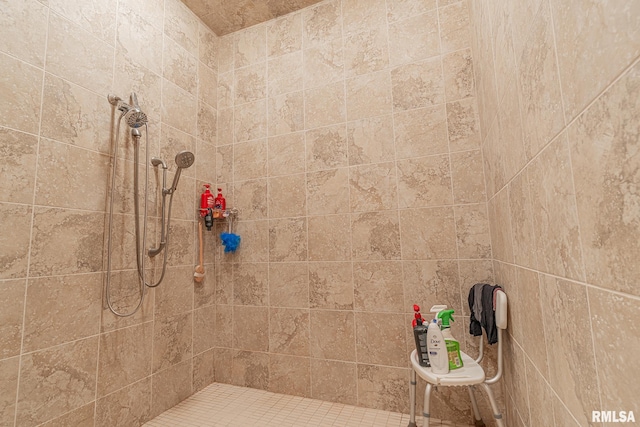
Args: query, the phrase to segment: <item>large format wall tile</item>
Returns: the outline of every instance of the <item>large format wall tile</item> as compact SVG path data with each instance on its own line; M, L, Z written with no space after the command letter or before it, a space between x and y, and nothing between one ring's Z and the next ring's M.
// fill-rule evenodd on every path
M310 355L315 358L337 360L352 361L356 361L355 332L354 313L349 311L310 310Z
M30 203L33 199L33 188L35 180L35 169L37 156L38 140L35 136L19 132L4 128L0 128L0 151L4 160L0 168L0 173L13 184L0 187L0 201L4 202L21 203Z
M311 393L310 388L310 358L290 356L277 354L269 354L269 391L276 393L282 393L295 396L310 397Z
M151 379L147 378L100 399L96 403L96 414L95 425L99 427L106 427L116 425L128 425L144 423L150 419L151 391Z
M12 280L0 281L0 303L3 308L0 318L0 359L11 357L20 353L23 328L24 299L26 288L26 282L23 278L19 280Z
M16 357L6 359L0 360L0 391L3 391L0 394L0 422L4 425L8 426L13 425L15 418L16 398L18 387L20 357Z
M345 404L355 405L357 402L357 381L356 364L337 361L328 361L316 359L311 359L311 378L312 398Z
M47 33L47 27L48 11L45 5L34 0L22 2L3 3L3 16L0 18L0 51L16 57L32 65L39 67L44 67L45 44ZM20 31L20 29L29 27L29 31Z
M633 261L637 258L640 233L640 223L634 207L635 187L640 180L637 171L640 159L633 149L633 142L640 132L640 104L638 100L640 93L640 66L636 65L568 128L578 211L587 278L587 282L640 296L640 292L635 284L640 274L639 264Z
M70 411L92 401L95 397L98 339L95 337L79 341L29 354L23 357L20 371L20 390L18 398L17 419L17 424L34 426Z
M62 15L96 37L111 45L113 44L116 30L115 26L116 20L117 0L111 0L104 1L98 0L89 1L78 4L71 0L51 0L49 3L51 10Z
M37 133L40 116L42 96L42 82L44 74L42 70L29 65L4 54L0 53L0 95L0 125L35 134Z
M0 217L5 230L0 236L0 259L3 267L0 271L0 278L5 279L26 277L29 257L29 240L32 218L32 208L27 205L19 205L0 203Z

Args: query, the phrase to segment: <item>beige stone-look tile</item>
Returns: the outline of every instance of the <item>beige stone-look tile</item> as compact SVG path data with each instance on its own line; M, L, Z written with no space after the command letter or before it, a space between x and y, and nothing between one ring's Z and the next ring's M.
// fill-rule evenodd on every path
M350 223L348 215L330 215L328 216L316 216L308 218L308 248L310 261L341 261L348 260L351 254L350 235Z
M218 125L217 146L226 146L227 149L231 150L231 144L235 143L234 112L233 108L221 108L218 112ZM228 179L220 179L217 181L230 181L230 175Z
M35 178L38 144L38 140L36 136L23 133L4 128L0 128L0 152L4 160L0 168L0 172L4 178L7 176L12 185L6 185L0 188L0 201L4 202L21 203L31 203L33 199L33 191Z
M234 93L235 105L242 104L248 102L253 102L266 97L266 62L261 62L235 71L234 76Z
M400 211L400 229L403 259L431 259L456 258L456 247L454 211L452 207L438 207L434 208L410 209Z
M310 48L305 49L303 53L303 75L304 87L308 89L322 86L344 79L345 59L345 54L341 39L336 39L322 43Z
M56 417L90 402L95 399L96 377L96 363L98 348L98 337L83 340L29 354L22 357L20 371L20 387L17 404L16 423L22 425L36 425Z
M233 302L236 305L242 305L263 306L268 305L268 263L242 263L235 265L234 275L233 294L234 295Z
M275 97L269 99L269 119L268 132L270 136L290 133L304 130L304 100L303 91L298 91Z
M109 296L112 307L117 311L123 313L131 313L137 306L140 300L138 272L135 270L116 271L112 272L109 284ZM144 299L138 312L128 317L119 317L112 313L108 307L105 300L102 307L101 332L106 332L146 322L153 320L154 308L155 290L148 289ZM154 278L152 271L148 270L146 278ZM105 289L105 298L106 300L106 287Z
M234 232L241 237L241 249L235 254L235 259L239 262L265 262L269 260L269 222L266 220L257 220L255 221L240 221L234 224ZM234 256L231 254L226 254L230 257Z
M29 259L30 244L29 240L32 218L32 207L25 205L19 205L0 203L0 215L1 221L5 229L0 238L0 259L3 267L0 271L0 278L5 279L26 277ZM33 264L34 260L32 257L31 261Z
M540 291L545 337L549 356L549 376L550 384L572 413L583 425L588 423L592 409L600 406L596 365L593 344L590 334L585 333L585 326L588 327L592 319L589 319L589 302L586 288L582 285L541 274ZM610 319L611 312L606 317ZM609 334L608 339L612 338Z
M268 202L270 218L293 217L304 216L306 213L306 174L297 174L278 177L269 178L269 198Z
M208 105L202 101L198 101L197 124L197 136L199 140L204 140L206 143L214 145L217 143L217 112L215 108Z
M2 424L7 426L14 425L16 404L15 406L18 386L20 359L19 356L14 358L0 359L0 386L2 390L2 394L0 396L0 421Z
M270 325L269 330L270 335L269 340L269 351L275 353L281 353L299 356L309 356L309 309L271 308L269 318Z
M309 215L319 215L345 213L349 212L349 177L348 168L340 168L307 173L307 211Z
M305 134L302 132L295 133L268 138L268 170L269 176L273 176L286 175L305 172Z
M444 153L448 153L447 130L447 117L444 106L436 106L395 113L393 116L396 156L399 159L410 158Z
M198 45L199 39L198 20L191 10L182 2L175 0L167 0L165 7L165 15L164 30L166 35L170 37L193 55L198 56Z
M233 361L232 350L227 348L214 348L213 351L213 363L212 363L215 381L219 383L227 384L231 384Z
M178 130L170 126L162 125L162 135L160 141L160 148L159 157L165 160L167 164L169 172L175 173L177 169L177 165L174 161L175 155L180 151L189 151L195 154L196 150L196 138L189 134ZM196 174L195 168L185 168L181 173L181 176L194 178ZM181 184L178 188L183 188Z
M403 285L402 281L398 280L402 275L402 264L398 261L379 261L377 262L358 262L354 263L354 287L355 309L358 310L376 312L401 312L403 309Z
M468 98L466 99L446 104L447 123L448 127L449 145L452 152L470 149L475 149L480 147L481 138L479 120L477 109L477 98Z
M172 317L168 317L154 321L153 342L153 372L157 372L168 368L184 361L190 360L192 354L193 340L193 312L185 313Z
M407 365L406 325L406 320L403 314L381 313L375 312L375 321L371 322L372 313L355 312L356 334L356 352L359 363L369 363L379 365L396 366L402 367Z
M236 69L242 67L260 62L265 61L267 57L267 38L266 25L259 25L234 34L234 63Z
M198 63L197 58L193 56L181 46L168 37L165 37L163 55L163 77L167 79L193 95L196 94L198 83L197 74L198 76Z
M234 108L234 123L233 127L235 134L235 138L236 142L240 142L267 137L267 106L266 99L258 101L244 104Z
M316 46L319 44L342 37L342 28L341 1L333 0L311 8L306 9L302 12L303 26L303 46L308 47Z
M303 78L304 72L303 59L303 55L302 51L298 51L292 53L269 59L268 64L267 88L269 97L303 89Z
M348 144L345 126L341 124L312 130L306 132L306 164L308 172L329 169L348 165Z
M199 61L217 73L218 71L218 60L220 55L219 44L219 39L214 32L213 32L206 26L201 24L198 26L199 32L199 38L198 49L199 47L198 57Z
M227 182L231 182L233 179L233 164L234 160L233 145L227 145L223 146L216 147L215 169L217 181L222 183Z
M346 113L349 121L392 113L392 95L390 75L388 71L385 70L349 79L345 82L346 88Z
M342 122L346 121L345 92L345 83L339 82L316 88L305 90L304 96L305 98L305 128L310 129L320 127Z
M310 364L310 359L305 357L299 357L276 354L269 354L269 391L276 393L281 393L295 396L310 397L311 393Z
M529 186L528 175L525 173L521 173L514 178L509 185L508 192L511 217L511 224L513 236L513 242L514 262L519 265L532 268L537 268L537 258L532 248L536 248L532 214L532 202L529 191Z
M250 220L267 219L267 179L258 179L256 180L243 181L234 183L234 207L240 211L243 219Z
M139 382L137 382L116 392L97 400L95 414L95 425L98 427L106 427L116 425L129 425L145 423L150 419L151 399L151 379L147 378Z
M215 325L216 315L215 306L208 306L193 311L193 354L196 355L212 349L215 344ZM211 363L211 369L213 369L213 363Z
M193 221L188 221L180 220L176 218L172 222L168 232L171 237L171 243L167 257L167 262L168 266L177 266L192 265L194 261L194 253L195 229ZM187 290L192 293L193 291L191 287Z
M389 54L388 37L386 25L378 27L372 27L362 32L347 35L344 40L344 54L345 70L346 76L353 76L367 74L387 68L389 64Z
M26 281L23 279L19 280L12 280L0 281L0 303L4 308L0 316L0 359L11 357L20 353L23 330L23 321L24 305L26 286Z
M269 263L269 306L274 307L309 308L309 278L308 267L306 263Z
M553 410L552 409L555 397L551 389L545 380L530 362L526 360L526 372L528 388L528 392L530 407L530 414L532 422L547 426L554 426Z
M638 366L632 363L633 355L637 353L638 342L634 337L638 336L638 328L637 321L640 304L639 300L608 292L595 288L588 288L588 294L593 332L595 354L600 387L600 393L603 407L622 408L633 408L635 399L632 392L637 387L632 380L638 376Z
M45 139L42 139L39 147L38 158L38 176L36 182L35 197L39 205L102 211L105 207L105 193L107 189L105 184L109 176L109 159L106 155Z
M311 382L312 398L343 404L354 405L357 403L357 379L356 364L352 363L311 359Z
M236 99L234 82L235 74L234 72L227 72L229 73L219 74L217 78L217 108L219 109L233 107Z
M438 58L400 66L391 70L391 79L394 111L398 111L414 109L443 103L445 99L444 84L441 60Z
M455 203L469 203L484 202L486 199L482 154L480 150L474 150L463 152L453 153L450 155L451 163L451 171L453 187L453 195Z
M441 49L443 53L449 52L465 48L470 47L471 43L470 16L469 18L468 2L463 1L444 7L438 9L440 28Z
M92 213L50 208L40 208L34 215L31 247L30 268L30 276L36 276L84 273L99 271L102 267L102 239L104 215L99 213ZM64 247L65 251L58 251L59 247Z
M229 348L233 346L233 306L229 305L216 305L216 314L214 334L214 340L217 347L225 347ZM216 374L216 379L218 379Z
M462 206L456 206L454 210L456 222L458 257L464 259L491 258L491 238L489 230L489 224L486 205L482 203Z
M527 146L531 147L532 153L536 153L562 129L564 122L558 70L554 53L554 44L551 18L548 6L545 1L533 24L532 33L524 47L519 63L520 73L519 77L522 108L523 129ZM572 80L576 78L574 74Z
M100 355L98 363L97 390L97 397L105 396L125 386L141 379L151 374L152 360L153 322L143 324L110 332L100 336ZM122 352L122 348L128 348L127 352Z
M193 382L192 389L194 393L205 388L214 382L215 378L214 365L214 349L210 349L193 357Z
M554 398L552 402L553 412L554 417L556 426L560 426L575 427L580 425L567 409L560 399Z
M408 410L408 401L407 397L409 385L407 369L403 369L391 367L358 364L358 405L370 408L406 413ZM406 356L404 361L406 365Z
M242 351L234 350L231 374L231 383L240 386L266 390L269 386L269 354L249 351Z
M342 24L345 32L345 36L365 31L369 29L386 25L386 8L385 1L381 0L370 0L366 2L362 2L358 0L346 0L342 2Z
M443 70L446 99L449 103L457 100L471 97L475 95L475 87L472 56L470 48L445 55L442 60L443 64Z
M219 50L218 67L218 71L220 74L228 72L234 70L234 39L235 35L231 34L219 38Z
M397 162L398 178L398 200L399 208L410 208L449 205L453 203L452 184L449 155L440 155L403 160Z
M202 139L209 139L215 145L217 118L217 112L216 112L218 96L218 81L216 73L200 62L198 65L198 77L197 81L198 89L198 137ZM201 128L208 130L212 130L212 134L207 133L206 137L200 136L202 133ZM213 112L212 117L207 116L203 116L202 110ZM202 123L206 119L206 123Z
M548 378L548 351L546 343L545 330L541 327L544 323L541 301L541 296L538 273L526 269L518 268L516 272L518 289L517 292L519 300L523 303L518 311L521 317L521 325L523 333L523 347L532 362L545 378Z
M132 91L136 93L142 109L152 124L161 122L161 96L162 76L142 65L137 57L132 58L123 54L122 49L116 49L113 92L124 98L125 102L130 103L130 95ZM102 123L107 132L104 141L98 141L107 146L107 152L109 148L108 144L112 136L110 118L104 116L104 94L93 94L88 98L93 100L96 116L91 120L98 123ZM149 125L150 134L157 133L159 126ZM71 106L71 101L61 97L56 102L64 102ZM82 123L86 127L89 123L79 122L75 124L78 128ZM115 108L111 107L114 114L119 115ZM72 119L79 119L68 113ZM123 133L129 133L123 128Z
M268 351L269 347L269 309L266 307L257 307L235 306L233 309L233 347L239 349L254 351Z
M474 284L479 283L494 283L493 265L491 260L458 260L459 267L460 283L461 295L463 299L462 307L465 315L469 314L468 309L467 298L469 291Z
M71 427L89 425L94 425L95 402L92 402L79 408L71 411L57 418L55 418L41 425L43 427Z
M150 13L150 9L146 8L142 10L132 3L119 4L117 23L117 38L116 50L130 61L141 65L157 75L162 75L162 50L163 36L162 13L158 20Z
M44 89L44 97L42 113L42 127L41 132L42 136L104 153L110 153L111 129L107 120L105 99L78 86L69 83L47 73L45 80Z
M310 314L310 353L313 358L352 361L356 361L355 342L355 329L354 316L353 312L347 311L336 311L312 310Z
M401 254L400 245L400 226L397 211L382 211L380 212L369 212L351 215L352 243L352 256L354 260L390 260L399 259Z
M524 352L511 335L506 334L502 337L505 341L506 352L512 356L505 360L504 372L505 388L510 394L510 398L512 399L515 412L524 419L529 419L529 404L527 392L526 373L526 356Z
M389 24L389 43L390 61L391 65L399 65L417 61L435 56L440 53L440 41L438 29L438 15L436 10L433 10L420 15L416 15L404 20L395 22Z
M559 67L567 120L571 120L575 116L628 65L640 54L640 44L634 30L638 27L639 5L635 3L618 3L612 4L597 2L586 5L578 1L559 2L555 0L551 2Z
M508 191L500 191L497 195L488 202L489 222L490 227L493 258L505 262L513 262L513 243L510 219L510 215L508 195Z
M389 161L394 158L394 126L391 115L385 115L347 123L347 134L348 144L349 164L353 165L375 163Z
M290 53L301 49L302 45L302 15L298 13L291 14L267 23L267 56L274 57Z
M106 94L110 88L113 76L113 68L114 48L103 42L88 35L85 30L55 14L50 14L47 42L47 53L46 57L47 71L93 91ZM76 61L80 56L83 61Z
M45 348L94 335L100 330L100 307L102 299L102 275L98 273L93 274L35 279L28 280L23 345L23 351L28 352Z
M192 376L191 360L181 363L159 372L154 375L152 383L151 414L152 418L183 401L191 394Z
M640 269L636 262L638 251L637 242L640 235L640 228L635 206L635 187L638 182L637 172L638 160L633 147L639 131L640 105L637 100L640 89L640 66L636 65L580 117L569 129L569 138L583 250L588 283L636 295L640 293L634 284L640 276Z
M9 54L38 67L43 67L46 43L48 11L47 7L37 1L26 1L24 2L7 3L3 5L4 12L0 20L0 51Z
M397 208L397 197L398 187L396 181L396 169L393 162L381 163L349 167L350 199L351 212L366 211L388 210Z
M306 218L284 218L286 219L269 220L269 261L273 262L290 261L302 261L307 260L307 222Z
M267 173L267 142L265 138L259 140L235 144L233 148L234 152L233 169L234 180L239 181L266 177Z
M352 280L352 262L309 262L309 302L311 308L343 310L352 310L354 306L354 296Z
M458 264L454 261L442 260L438 261L402 261L402 282L404 290L404 303L402 311L407 312L413 312L413 305L418 304L422 309L422 313L428 312L429 308L436 303L446 305L461 315L461 296L458 275Z
M419 15L434 9L438 7L436 0L397 0L399 1L387 2L387 16L389 23Z
M195 96L190 94L164 78L162 84L162 117L163 123L167 124L184 132L193 135L197 129L196 125L197 121L197 100Z
M38 133L38 125L40 117L40 107L42 96L43 71L6 55L0 53L0 93L4 95L0 100L0 125L35 134Z
M528 175L534 215L533 219L538 256L538 266L541 270L565 277L584 279L583 261L576 205L576 198L571 177L569 150L565 133L544 150L541 154L528 168Z

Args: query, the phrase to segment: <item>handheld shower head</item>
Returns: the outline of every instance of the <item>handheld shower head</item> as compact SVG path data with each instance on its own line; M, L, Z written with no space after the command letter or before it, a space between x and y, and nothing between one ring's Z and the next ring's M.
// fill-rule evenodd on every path
M181 174L182 169L190 167L194 162L195 158L194 154L188 151L181 151L176 155L175 160L177 166L178 166L171 188L168 190L171 192L175 191Z
M137 95L134 93L131 94L131 99L133 106L129 107L124 116L129 127L134 128L132 129L138 128L146 124L148 120L146 115L140 108L138 102Z

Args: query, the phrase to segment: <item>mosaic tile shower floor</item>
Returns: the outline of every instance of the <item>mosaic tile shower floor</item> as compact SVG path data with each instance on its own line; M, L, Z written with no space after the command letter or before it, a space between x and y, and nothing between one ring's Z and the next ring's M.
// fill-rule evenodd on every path
M272 427L303 426L330 427L336 426L347 427L365 426L370 427L407 427L409 415L392 412L358 407L275 393L225 384L214 383L145 424L144 427L247 427L251 426ZM467 427L467 425L433 419L431 423L433 427L447 426L458 427ZM418 427L423 424L418 419Z

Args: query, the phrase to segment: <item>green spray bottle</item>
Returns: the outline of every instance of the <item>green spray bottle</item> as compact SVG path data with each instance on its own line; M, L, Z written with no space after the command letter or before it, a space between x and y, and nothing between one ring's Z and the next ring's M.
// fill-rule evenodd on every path
M449 309L447 310L443 310L437 313L437 318L441 319L442 327L442 333L445 340L449 364L449 370L454 370L463 367L463 362L461 356L459 342L452 337L450 322L455 320L453 318L454 309Z

